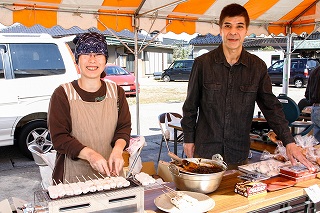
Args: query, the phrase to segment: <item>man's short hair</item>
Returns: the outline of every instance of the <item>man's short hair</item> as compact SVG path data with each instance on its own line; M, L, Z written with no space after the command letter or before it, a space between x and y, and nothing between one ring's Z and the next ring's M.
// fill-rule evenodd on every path
M228 17L243 16L245 19L245 23L246 27L248 27L250 23L249 15L248 14L246 9L242 6L238 4L234 3L226 6L222 9L219 20L219 26L222 27L223 22L226 17Z

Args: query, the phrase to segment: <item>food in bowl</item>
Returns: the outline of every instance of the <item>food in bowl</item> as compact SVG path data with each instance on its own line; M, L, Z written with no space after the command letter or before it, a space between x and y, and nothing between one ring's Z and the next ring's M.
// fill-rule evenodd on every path
M199 174L208 174L222 172L223 170L223 168L219 166L215 165L208 165L208 166L201 165L196 168L189 171L191 172Z
M218 160L214 159L214 160L195 158L188 158L188 160L197 162L201 162L201 165L215 165L221 168L223 171L213 173L203 174L196 173L186 172L180 169L176 165L172 164L169 165L169 169L171 173L173 181L177 189L185 191L190 191L202 193L207 194L212 192L216 190L219 186L221 182L224 173L227 169L227 166L223 160Z

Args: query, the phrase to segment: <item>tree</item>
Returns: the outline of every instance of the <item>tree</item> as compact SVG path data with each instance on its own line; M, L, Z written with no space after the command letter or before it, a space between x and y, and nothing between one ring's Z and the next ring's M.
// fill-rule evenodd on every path
M183 59L187 59L190 54L192 50L192 45L187 45L182 42L183 43L176 44L174 45L173 54L173 58L174 60Z
M275 50L274 47L270 46L265 46L267 47L261 48L258 50L267 51L274 51Z

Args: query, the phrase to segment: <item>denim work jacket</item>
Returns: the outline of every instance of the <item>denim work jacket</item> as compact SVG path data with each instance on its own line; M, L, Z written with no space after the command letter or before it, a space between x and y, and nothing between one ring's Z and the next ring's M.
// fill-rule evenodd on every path
M250 132L254 109L256 102L267 120L269 125L282 141L284 145L294 141L289 129L287 121L282 110L282 105L277 98L272 92L272 87L265 63L256 56L249 53L243 49L240 57L237 63L232 66L227 62L222 49L222 44L216 49L211 51L195 59L189 80L187 96L186 100L183 106L183 118L181 122L183 130L185 143L195 143L195 156L205 158L211 159L212 155L219 153L223 156L224 160L227 164L235 164L243 162L247 159L250 148Z
M312 71L309 77L307 87L305 92L305 96L309 101L312 104L316 103L320 103L320 66L319 67Z

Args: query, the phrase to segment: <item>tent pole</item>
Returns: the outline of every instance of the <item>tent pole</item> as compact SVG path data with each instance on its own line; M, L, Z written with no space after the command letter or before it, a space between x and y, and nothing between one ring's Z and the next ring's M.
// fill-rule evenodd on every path
M291 58L291 53L292 39L291 28L289 25L287 28L287 44L286 59L283 61L285 62L283 68L283 82L282 93L287 95L288 93L288 89L290 76Z
M138 66L138 30L139 30L137 26L137 18L135 18L134 29L134 70L135 76L136 82L135 80L136 88L136 119L137 135L140 135L140 125L139 108L139 95L140 87L139 89Z

